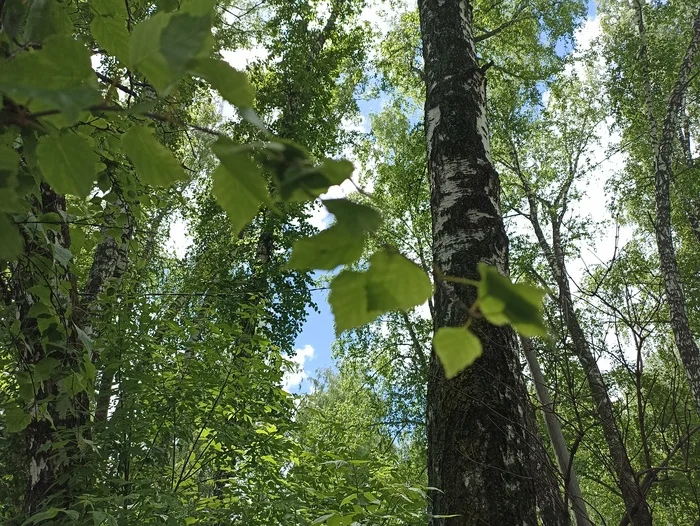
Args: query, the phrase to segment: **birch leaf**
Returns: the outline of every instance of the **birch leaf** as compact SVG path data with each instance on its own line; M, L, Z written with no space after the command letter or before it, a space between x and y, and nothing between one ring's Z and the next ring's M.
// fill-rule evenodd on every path
M99 158L85 137L75 133L65 133L57 136L50 135L42 138L37 147L37 158L40 169L46 180L57 193L64 194L71 194L85 198L93 188L97 173L97 165Z
M513 284L510 279L500 274L495 268L480 263L478 270L481 276L481 280L477 288L480 311L487 320L493 324L500 326L509 323L522 335L527 337L538 336L546 336L547 332L542 316L543 310L542 300L545 293L542 289L526 284Z
M241 182L241 179L232 173L222 164L212 173L213 183L212 191L217 201L227 214L233 226L235 234L237 233L247 225L257 213L262 201L254 195L246 185ZM247 169L257 169L249 159L244 156L250 164ZM238 175L244 169L243 162L237 171Z
M152 129L140 126L132 126L123 136L122 140L127 155L133 163L142 182L153 186L166 187L178 181L186 179L187 175L179 162L170 151L161 144L155 137Z
M482 353L482 345L477 336L467 329L462 327L442 327L437 330L433 339L433 345L436 353L443 367L447 379L453 378L476 360Z
M375 253L370 259L370 268L365 272L343 271L332 281L329 299L334 315L337 333L363 325L372 321L382 314L394 310L404 311L426 302L432 292L432 286L429 278L418 266L400 254L387 250Z

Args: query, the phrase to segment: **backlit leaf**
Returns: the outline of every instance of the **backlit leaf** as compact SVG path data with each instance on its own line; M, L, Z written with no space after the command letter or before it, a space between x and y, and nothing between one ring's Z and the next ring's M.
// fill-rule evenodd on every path
M443 367L446 378L451 379L474 362L482 353L482 345L477 336L467 329L462 327L442 327L437 330L433 339L433 345L436 353Z
M125 20L112 16L104 16L98 15L92 21L90 27L93 36L99 45L125 65L129 63L129 34Z
M307 268L331 270L340 265L351 263L357 260L362 255L364 244L364 235L360 232L337 226L333 226L310 238L303 238L294 242L293 252L288 264L289 268L307 269Z
M102 99L97 89L96 77L90 62L91 52L83 43L69 35L59 35L48 38L42 49L23 51L13 59L0 63L0 91L9 95L15 102L26 105L33 111L46 110L60 110L68 121L76 119L79 112Z
M336 217L336 222L333 226L314 236L298 240L294 243L293 252L288 265L291 268L310 268L331 270L342 264L349 264L359 259L362 254L367 233L375 231L381 223L381 217L377 211L368 206L355 203L344 199L322 201L328 210Z
M132 126L123 136L122 141L127 155L134 165L138 175L142 182L154 186L167 187L178 181L186 179L187 175L179 162L170 151L157 140L153 133L153 129L141 126Z
M510 279L500 274L495 268L480 263L478 268L481 278L477 288L478 292L479 309L485 318L495 325L503 325L509 323L523 336L546 336L547 332L542 317L543 308L542 301L545 293L542 289L526 284L513 284Z
M374 254L370 259L370 267L368 273L368 309L384 312L396 310L404 311L421 304L428 300L432 292L432 285L430 279L420 267L397 252L390 250L384 250Z
M432 292L432 285L427 275L415 264L400 254L389 250L376 252L370 259L370 267L366 272L344 271L332 280L329 300L334 314L337 333L360 326L372 321L382 314L396 310L406 311L427 301Z
M96 180L98 157L85 137L76 133L64 133L60 135L51 135L42 137L37 147L37 155L38 163L42 173L47 181L55 191L61 194L72 194L81 197L86 197L93 187Z
M212 146L213 151L230 174L236 178L247 194L258 201L258 203L269 203L270 199L266 180L257 165L253 162L245 149L229 140L224 138L219 138Z
M249 188L241 181L240 175L242 171L251 170L258 170L256 166L244 154L234 176L222 163L212 174L213 182L212 192L219 204L226 212L236 233L243 229L258 212L262 201L250 192Z
M210 12L197 16L186 13L173 15L162 31L160 38L161 52L165 58L171 70L178 73L184 72L194 59L207 56L212 43L211 30L212 18Z
M355 203L346 199L334 199L322 201L330 213L335 216L337 224L346 226L354 229L360 232L374 232L381 226L382 220L380 213L372 207L366 205Z
M172 14L159 13L137 24L132 31L130 39L129 65L142 73L153 85L161 95L165 95L176 81L179 80L179 75L171 70L167 60L161 52L160 38L163 30L171 20Z
M202 78L208 82L212 87L218 91L222 98L231 104L240 107L249 107L253 105L254 99L254 90L248 79L247 75L243 72L236 70L227 63L221 60L207 58L196 61L191 70L193 74Z
M211 34L212 10L209 2L189 2L188 9L184 8L175 13L158 13L136 25L130 39L130 65L144 74L161 95L165 95L181 78L194 59L206 57L213 43L213 38Z
M27 19L24 34L24 38L29 42L42 42L49 37L59 34L70 35L73 30L73 25L66 11L65 4L60 3L55 0L32 0Z

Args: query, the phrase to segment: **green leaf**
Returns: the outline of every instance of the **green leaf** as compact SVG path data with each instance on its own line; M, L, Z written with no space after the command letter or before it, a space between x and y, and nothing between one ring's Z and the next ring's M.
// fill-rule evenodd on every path
M343 160L338 161L326 159L320 167L306 167L306 163L300 163L298 159L292 156L285 156L285 163L281 163L276 171L278 176L280 195L284 201L293 202L302 202L314 199L327 191L330 187L341 183L352 175L353 165L349 161Z
M209 2L191 3L176 13L158 13L135 26L130 39L130 65L143 73L161 95L166 95L182 76L194 59L207 57L213 43L211 28L213 11Z
M391 250L376 252L370 259L370 267L366 272L344 271L333 279L329 299L334 315L337 333L363 325L372 321L382 314L391 311L398 310L405 311L427 301L433 291L429 277L418 266L403 256Z
M34 365L34 373L33 378L36 383L40 383L48 379L61 363L58 360L50 357L45 357Z
M33 0L30 7L24 33L24 39L28 42L42 42L47 38L58 34L71 35L73 31L73 25L65 9L64 5L54 0Z
M271 202L267 186L267 181L257 166L250 158L245 147L242 147L225 138L221 137L212 146L213 151L230 174L236 178L247 194L247 198L251 197L262 203L270 204Z
M212 19L211 12L198 16L193 16L186 13L173 15L169 22L163 29L160 39L161 52L165 58L171 70L180 73L184 72L196 58L202 58L207 56L213 43L211 32Z
M345 506L345 505L357 500L357 493L354 493L347 496L341 501L340 506L341 507Z
M216 169L212 175L213 182L212 191L218 203L227 214L236 233L243 229L258 212L262 201L250 192L247 186L241 182L241 178L233 175L223 164ZM242 170L257 170L257 167L244 155L236 174L240 175ZM243 166L247 162L249 166Z
M171 70L167 60L161 52L160 38L163 31L172 18L173 14L159 13L137 24L133 29L130 39L129 65L142 73L154 86L160 95L166 95L169 90L179 78L179 75Z
M60 381L59 384L62 388L64 392L70 396L74 396L79 393L85 390L87 386L86 381L82 374L77 372L73 372Z
M366 205L355 203L346 199L336 199L332 200L323 200L322 202L326 207L330 213L334 215L338 224L347 226L364 233L369 232L375 232L381 226L382 220L380 213L372 207Z
M344 159L337 160L331 159L325 159L320 169L326 176L331 186L340 184L349 178L350 178L354 170L353 164L349 161Z
M58 244L54 243L52 245L54 260L58 263L65 268L67 268L69 263L73 256L70 250Z
M26 0L6 0L2 16L2 30L6 33L13 39L18 39L24 26L29 10L29 6Z
M433 339L433 345L436 353L443 367L447 379L451 379L470 365L482 354L482 345L477 336L467 329L462 327L442 327L437 330Z
M420 267L399 253L392 250L384 250L374 254L370 259L368 297L368 309L385 312L396 310L406 311L427 301L432 293L432 285L430 279Z
M24 243L17 227L8 215L0 214L0 261L15 261L24 249Z
M126 3L122 0L90 0L90 7L95 10L98 15L119 18L126 20L127 16Z
M243 72L236 70L227 63L221 60L206 58L195 61L191 71L193 74L202 78L208 82L212 87L218 91L222 98L231 104L240 107L252 107L254 100L254 90L248 79L247 75Z
M361 232L353 231L343 227L333 226L312 237L300 239L294 242L292 255L287 265L289 268L304 269L320 269L331 270L340 265L352 263L362 256L365 236Z
M86 197L93 187L96 180L98 157L85 137L76 133L64 133L60 135L51 135L42 137L37 147L37 157L39 166L45 178L55 191L61 194L72 194L82 197Z
M21 201L17 192L19 183L18 182L17 174L20 158L14 149L4 145L0 145L0 212L21 212L23 208Z
M382 312L373 312L368 309L367 292L367 273L347 270L343 270L331 281L329 300L335 319L336 335L343 331L359 327L374 320Z
M314 199L327 191L329 187L340 183L352 175L353 165L348 161L327 159L319 166L312 166L309 152L302 147L290 141L277 139L274 143L269 144L267 148L268 157L263 164L273 173L282 200L288 202L302 202Z
M23 522L21 526L27 526L31 524L36 524L46 520L55 518L58 514L62 510L58 508L50 508L42 512L34 514L30 518Z
M129 34L125 20L112 16L104 16L98 15L93 20L90 25L91 32L97 43L109 53L117 58L122 64L127 65L129 62Z
M0 63L0 90L8 95L17 103L28 106L31 111L56 110L63 112L67 121L75 120L81 110L102 100L98 90L95 74L91 66L90 58L91 52L83 43L75 39L70 35L57 35L47 39L41 49L20 52L14 59Z
M19 407L10 407L5 409L4 420L5 418L5 425L8 432L13 433L19 432L25 429L31 421L31 416Z
M373 208L365 205L354 203L346 199L324 200L323 203L336 218L336 223L326 230L312 237L300 239L294 243L292 255L287 267L300 269L309 268L331 270L340 265L352 263L361 257L367 233L375 231L379 228L382 220L380 214Z
M179 162L168 149L163 146L155 137L152 128L133 126L123 135L122 141L127 155L135 166L138 175L143 183L155 186L166 187L178 181L186 179L187 175Z
M540 336L546 336L547 332L542 316L543 309L542 300L545 294L543 290L527 284L513 284L510 279L502 275L494 268L480 263L478 269L481 279L477 288L478 294L479 309L485 318L493 324L499 326L509 323L522 335L527 337Z

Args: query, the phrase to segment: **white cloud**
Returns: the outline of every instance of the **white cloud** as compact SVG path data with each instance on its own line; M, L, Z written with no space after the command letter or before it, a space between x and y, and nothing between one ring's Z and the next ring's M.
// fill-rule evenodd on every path
M226 50L222 51L222 58L233 67L240 70L245 70L252 62L266 58L268 56L268 52L263 46L255 46L251 48L241 48L234 50Z
M390 12L384 6L386 2L372 2L361 11L360 18L361 21L369 23L374 29L379 31L381 35L385 35L391 27L394 19L391 15L400 16L400 14L413 10L417 8L417 4L416 0L402 0L397 2L392 3Z
M602 29L600 23L600 18L597 17L592 19L587 19L583 25L575 31L574 36L576 44L576 49L579 51L589 50L595 40L602 34Z
M169 237L166 243L166 250L173 251L178 258L180 259L184 258L185 254L192 243L193 239L189 232L187 221L182 216L177 215L169 225Z
M282 382L283 384L283 389L289 392L293 388L298 386L309 376L304 367L307 361L313 359L315 351L311 345L305 345L304 347L295 350L294 354L290 359L289 370L284 373Z

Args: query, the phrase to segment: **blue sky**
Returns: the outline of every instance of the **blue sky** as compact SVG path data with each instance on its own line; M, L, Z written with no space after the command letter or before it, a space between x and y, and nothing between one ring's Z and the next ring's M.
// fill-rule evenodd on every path
M320 370L334 366L330 348L335 340L333 318L328 302L328 290L314 291L314 299L319 308L319 312L309 310L307 319L301 332L296 339L294 348L299 350L296 361L301 370L292 378L288 377L287 387L291 392L298 393L308 392L310 384L310 378L316 377ZM383 98L359 101L359 107L364 119L365 129L369 122L369 115L380 111L384 100ZM596 5L594 1L589 1L587 14L590 21L596 18ZM561 45L556 47L559 53L568 53L570 50Z

